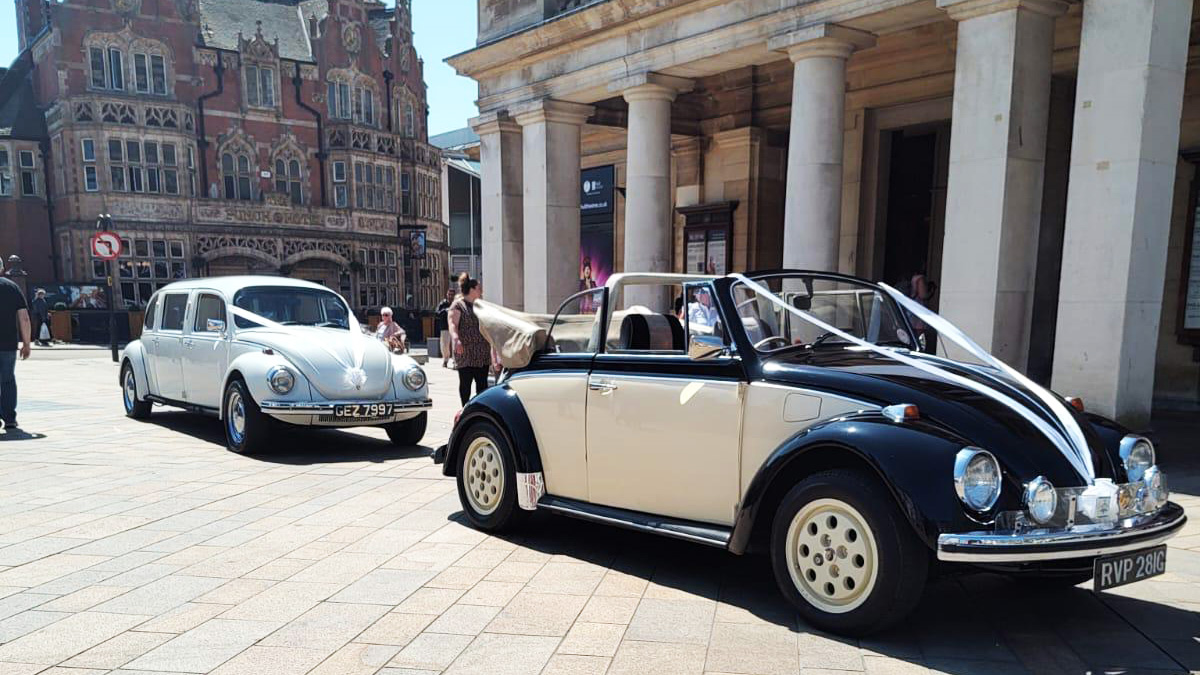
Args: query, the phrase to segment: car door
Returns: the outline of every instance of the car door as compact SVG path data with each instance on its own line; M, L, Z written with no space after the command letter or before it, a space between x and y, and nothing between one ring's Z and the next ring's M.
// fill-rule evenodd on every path
M598 288L579 293L567 299L556 313L549 332L547 351L537 355L527 369L509 378L506 383L518 396L531 423L541 456L546 490L549 494L583 500L588 500L588 484L585 427L588 373L600 342L598 317L602 315L606 289Z
M185 400L182 358L182 348L183 330L191 293L188 291L162 292L162 311L158 330L153 341L155 353L154 366L159 395L164 398L177 401Z
M588 381L586 439L589 502L648 513L723 525L732 525L739 494L739 451L745 374L738 359L726 350L704 361L690 359L686 352L687 331L673 314L649 314L632 312L610 322L605 351L595 357ZM714 334L712 325L697 332L711 338Z
M156 351L158 341L156 320L159 314L161 294L154 294L148 303L144 314L142 335L140 339L144 356L144 365L148 388L148 393L160 396L155 369Z
M193 304L192 320L188 321L187 330L182 339L182 360L184 387L188 401L193 404L218 409L221 401L223 379L228 363L229 351L226 308L224 298L214 291L199 290L196 294Z

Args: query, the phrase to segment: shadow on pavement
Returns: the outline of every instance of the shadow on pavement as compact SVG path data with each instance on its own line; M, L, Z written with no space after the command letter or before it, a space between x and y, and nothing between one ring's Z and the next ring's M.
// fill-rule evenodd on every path
M349 462L380 462L429 456L433 450L426 446L401 447L384 440L336 429L289 429L281 424L272 433L277 439L272 445L272 451L247 456L258 461L291 465L304 465ZM224 432L221 422L214 417L183 411L166 411L156 410L147 422L168 430L184 434L213 445L215 450L226 453Z
M1200 667L1200 615L1159 602L1109 594L1095 595L1088 584L1048 591L1002 575L966 569L931 577L919 608L904 622L891 630L859 640L823 634L807 625L778 591L767 555L735 556L724 550L537 512L517 532L501 537L525 548L604 566L651 582L656 588L643 597L708 599L717 602L716 621L731 623L770 623L800 634L801 666L812 667L861 658L856 650L925 665L943 673L1108 672L1183 672ZM458 511L450 519L465 523L465 517Z

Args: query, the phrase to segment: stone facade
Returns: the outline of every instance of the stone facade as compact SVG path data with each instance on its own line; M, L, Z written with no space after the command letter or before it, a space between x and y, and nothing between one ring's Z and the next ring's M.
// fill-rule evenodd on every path
M478 82L480 115L472 124L481 137L484 284L514 307L534 300L538 311L559 272L535 264L547 238L569 246L577 220L551 208L551 194L523 162L613 166L619 191L614 257L616 271L683 271L689 214L732 210L726 245L728 270L789 266L834 270L897 283L922 270L940 285L931 303L997 355L1064 393L1081 395L1093 410L1142 425L1152 408L1200 408L1200 266L1193 226L1200 143L1200 76L1194 68L1196 3L1167 0L879 0L743 0L600 0L589 2L480 0L478 47L450 59L451 66ZM566 108L587 113L578 122L578 144L547 160L536 139L545 132L526 111Z
M282 274L317 281L341 292L362 311L389 304L429 309L437 303L448 269L446 235L440 211L441 153L427 142L424 68L412 44L410 2L401 0L394 9L374 0L74 0L45 4L37 0L17 0L20 46L33 63L29 76L38 107L43 110L48 134L36 160L49 177L40 194L53 206L53 239L44 220L20 225L39 233L54 250L25 253L33 281L93 282L104 274L87 249L98 215L108 213L128 247L118 266L117 291L123 306L139 307L156 288L175 278L213 274ZM423 232L427 254L418 260L408 255L413 232Z

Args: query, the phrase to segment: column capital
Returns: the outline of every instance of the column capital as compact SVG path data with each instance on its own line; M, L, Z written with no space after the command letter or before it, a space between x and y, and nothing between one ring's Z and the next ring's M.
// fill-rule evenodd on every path
M520 126L509 115L507 111L500 110L487 112L469 120L468 124L477 135L481 136L503 132L521 132Z
M1057 17L1065 14L1074 0L937 0L937 7L946 11L950 18L960 21L1005 11L1021 9L1051 17Z
M607 88L611 92L621 92L626 101L645 100L662 100L673 101L678 94L691 91L695 85L693 80L651 72L644 72L620 78L610 83Z
M540 99L515 106L511 111L517 123L522 126L545 122L556 122L582 126L594 112L594 107L582 104L551 99Z
M812 57L832 57L846 59L856 50L873 47L876 43L875 34L831 23L821 23L812 25L793 31L776 35L767 41L769 50L786 52L793 62Z

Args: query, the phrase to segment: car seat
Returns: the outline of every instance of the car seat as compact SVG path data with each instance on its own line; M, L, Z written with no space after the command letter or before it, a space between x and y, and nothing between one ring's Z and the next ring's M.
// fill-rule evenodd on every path
M624 317L621 323L619 344L622 351L683 351L684 347L683 328L676 317L665 314L640 314L630 313Z

